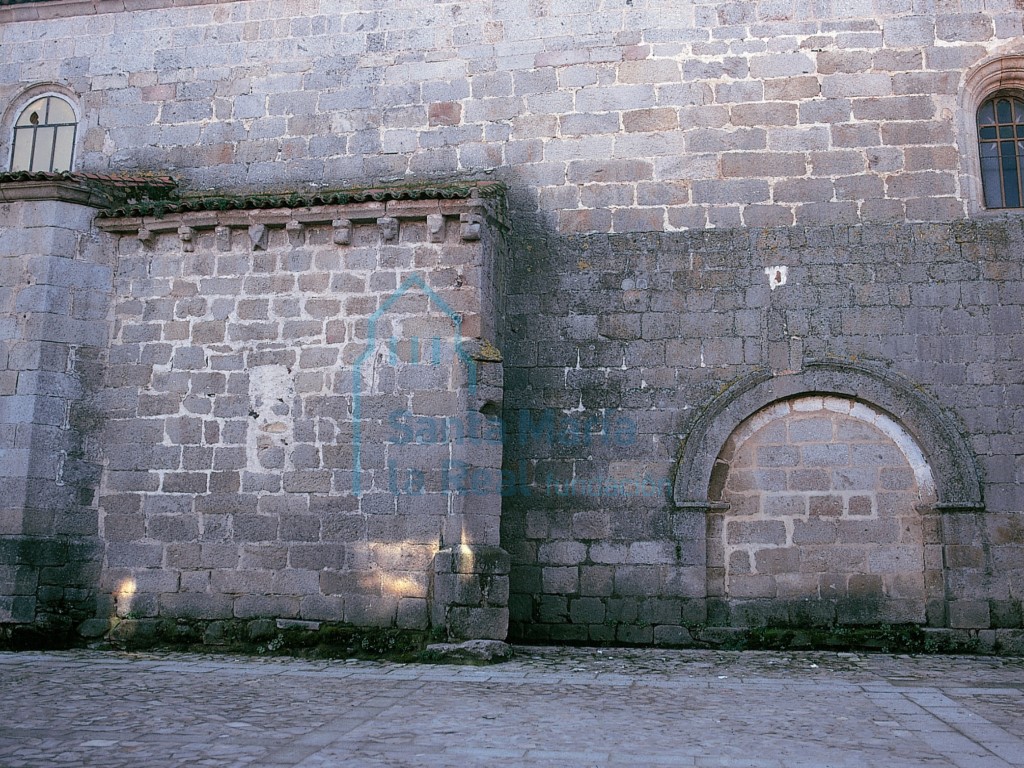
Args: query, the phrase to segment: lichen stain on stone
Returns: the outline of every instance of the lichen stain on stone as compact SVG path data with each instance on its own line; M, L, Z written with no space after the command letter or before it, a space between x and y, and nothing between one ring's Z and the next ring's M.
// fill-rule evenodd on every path
M993 543L997 545L1016 544L1024 543L1024 525L1018 519L1011 519L1004 525L999 525L996 529Z

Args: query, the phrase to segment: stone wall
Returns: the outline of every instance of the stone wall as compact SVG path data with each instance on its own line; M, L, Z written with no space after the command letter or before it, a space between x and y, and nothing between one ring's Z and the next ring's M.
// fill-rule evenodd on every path
M508 556L499 547L501 439L495 428L503 397L499 312L503 262L503 207L495 185L337 194L319 206L279 198L176 201L159 180L9 173L0 180L4 281L0 475L5 499L0 537L0 641L29 642L31 634L59 642L78 626L90 637L114 628L122 639L155 630L157 620L296 619L419 631L450 638L504 638L507 632Z
M469 200L400 200L268 210L208 211L104 220L99 226L119 237L113 337L100 408L111 416L104 432L106 467L100 500L106 559L101 585L110 615L133 618L182 617L216 620L274 617L422 630L432 626L452 636L505 637L508 559L497 549L501 444L475 433L464 437L459 429L480 428L481 411L502 407L501 358L487 352L497 338L494 287L499 283L500 232L492 203L476 197ZM474 567L474 558L492 563L485 569Z
M0 642L20 632L24 638L40 627L51 637L65 636L92 614L101 559L96 491L101 470L96 437L104 417L89 406L89 396L100 386L107 334L106 318L111 302L112 275L111 254L91 225L98 202L89 190L78 183L15 185L0 182L0 374Z
M721 529L714 529L715 517L743 514L734 485L728 494L733 510L717 509L713 492L725 479L709 470L735 427L773 401L830 392L886 412L919 443L938 488L938 504L921 516L921 544L941 547L913 557L918 578L942 563L941 584L928 583L939 604L928 616L931 625L982 628L1021 626L1022 560L1019 428L1023 370L1015 352L1022 332L1022 222L1009 220L938 225L863 226L565 237L540 256L515 257L509 294L506 351L506 475L516 480L504 507L502 540L512 557L512 636L532 640L648 642L690 642L706 625L793 623L766 601L732 615L716 600L714 569L724 567ZM697 429L711 406L721 400L723 418L734 426L704 440ZM691 483L683 474L691 445L709 472ZM816 380L810 373L813 360L842 363L832 376ZM758 381L760 401L728 394ZM858 621L891 621L898 617L879 611ZM562 418L541 429L545 408ZM879 371L879 379L852 375L860 369ZM910 397L927 403L915 411Z
M921 515L925 617L930 625L988 632L1021 626L1022 515L1021 219L980 209L973 157L976 73L997 82L1003 55L1019 54L1024 22L1017 0L935 3L891 0L744 3L661 0L518 0L499 3L354 3L343 0L53 1L0 7L0 156L23 96L54 90L73 100L83 117L77 148L79 170L172 172L192 194L280 192L275 204L199 204L162 215L126 210L103 227L120 238L103 263L117 266L109 367L92 407L106 418L107 469L93 507L106 548L100 615L336 618L363 624L442 627L452 636L501 636L505 595L511 583L512 637L543 640L686 643L707 624L777 622L772 606L747 607L741 623L715 590L715 523L727 513L712 492L713 464L735 428L760 409L791 398L834 394L885 413L920 446L936 485L936 503ZM464 240L480 223L470 209L383 205L345 214L345 204L292 204L291 196L452 176L505 182L510 230L482 225L479 245ZM465 359L433 338L475 338ZM896 591L898 567L881 577Z
M713 0L510 0L471 3L355 2L348 0L246 0L238 2L58 1L0 8L0 103L6 107L28 86L56 82L78 98L84 119L79 148L81 170L143 169L173 172L188 188L255 189L322 183L363 185L403 179L491 173L509 184L511 207L563 232L625 232L690 228L953 220L976 204L961 181L972 144L971 107L959 101L963 72L1020 41L1024 28L1016 1L827 0L747 3ZM0 156L7 150L7 130L0 137Z

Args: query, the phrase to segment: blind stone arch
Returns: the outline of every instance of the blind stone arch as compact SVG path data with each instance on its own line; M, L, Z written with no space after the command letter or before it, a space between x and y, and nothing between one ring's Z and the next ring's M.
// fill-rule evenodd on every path
M942 543L937 527L921 515L934 505L934 482L926 458L911 436L887 414L850 398L827 395L806 395L774 402L747 418L730 436L718 458L710 497L726 503L707 513L707 544L709 617L725 626L910 623L942 625L943 577L940 558L934 557Z
M678 508L711 509L718 505L709 495L716 460L729 437L744 420L774 402L803 395L834 395L866 403L886 413L908 433L924 453L935 479L936 509L943 511L984 511L982 485L973 454L963 434L935 400L904 378L879 366L857 362L822 360L806 362L802 371L774 376L768 371L755 372L736 381L695 416L685 427L673 488L674 502Z

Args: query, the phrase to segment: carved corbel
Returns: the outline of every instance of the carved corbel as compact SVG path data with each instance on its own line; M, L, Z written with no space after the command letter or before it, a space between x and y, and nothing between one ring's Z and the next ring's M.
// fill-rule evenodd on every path
M300 246L304 245L305 239L304 230L304 226L300 221L291 220L286 223L285 228L292 246Z
M460 235L463 240L468 241L477 241L481 238L482 215L474 212L460 214Z
M220 225L215 228L215 236L216 246L219 251L226 252L231 250L231 228L224 225Z
M347 219L337 219L332 221L333 233L333 243L340 245L347 245L351 244L353 224L351 220Z
M441 214L428 214L426 219L427 223L428 237L429 241L433 243L439 243L444 241L444 216Z
M384 216L377 219L377 223L383 240L389 242L397 239L399 231L399 223L396 217Z
M267 227L262 224L254 224L248 227L248 232L252 246L252 250L266 250L268 237Z
M185 252L193 252L195 247L194 238L194 231L192 227L184 226L180 226L177 230L178 235L182 245L182 250Z

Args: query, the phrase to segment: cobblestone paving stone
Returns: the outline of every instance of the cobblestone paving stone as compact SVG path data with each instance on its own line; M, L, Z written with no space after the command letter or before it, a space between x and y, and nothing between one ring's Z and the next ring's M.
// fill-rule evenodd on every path
M492 668L161 653L64 652L0 654L0 766L198 766L262 768L352 766L684 766L774 768L953 766L976 768L1024 765L1024 658L864 655L859 654L542 648L518 648L515 660Z

